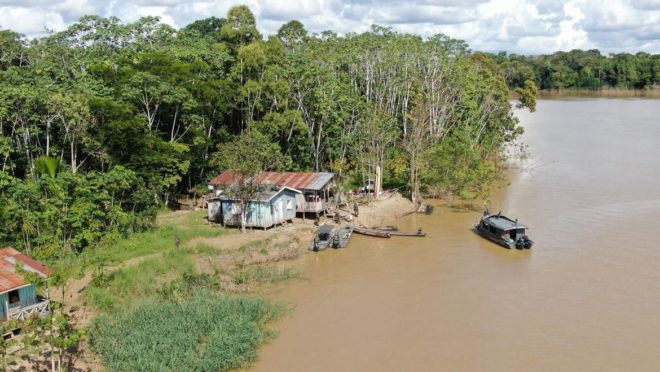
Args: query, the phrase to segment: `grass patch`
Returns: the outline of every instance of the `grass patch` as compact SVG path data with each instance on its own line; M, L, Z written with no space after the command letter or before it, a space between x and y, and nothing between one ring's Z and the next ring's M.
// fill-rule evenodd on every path
M281 316L284 309L265 300L243 297L229 297L199 290L188 301L147 302L114 319L104 316L95 320L90 333L90 340L94 349L98 352L111 370L132 371L225 371L231 369L245 367L256 359L258 346L273 335L267 329L267 325Z
M175 277L179 277L194 272L195 266L191 256L191 252L184 250L169 250L165 254L149 258L138 264L117 270L111 273L102 274L94 278L91 286L87 288L85 294L91 305L107 312L114 311L121 308L127 308L132 303L139 299L148 299L157 298L157 292L163 283Z
M221 283L218 275L212 275L205 273L198 274L190 273L184 273L181 278L179 278L168 283L158 290L158 293L161 298L169 300L177 300L184 299L188 297L197 290L217 291L221 291Z
M207 224L202 211L191 213L169 213L159 216L159 224L151 231L120 239L84 253L79 257L80 266L93 272L93 280L84 292L88 304L103 314L94 318L90 332L91 346L99 353L109 370L136 371L217 371L245 367L257 358L257 347L273 335L267 329L267 324L280 316L283 308L264 299L243 297L228 297L223 291L275 283L302 276L296 270L271 266L233 265L234 255L251 257L264 265L279 257L268 252L279 249L290 255L287 249L290 239L280 242L269 240L250 243L233 252L225 252L208 244L188 244L192 239L202 237L216 237L230 232L220 227ZM196 264L208 255L213 273L198 273ZM106 268L136 257L142 258L118 268ZM220 254L220 266L213 265L210 258ZM179 248L175 248L178 237Z
M62 260L57 264L66 267L82 267L87 269L97 265L101 262L105 265L110 265L125 261L132 258L143 256L167 250L174 249L178 237L180 246L184 245L193 238L204 238L220 236L231 232L221 227L208 224L206 220L206 210L190 212L170 212L159 215L157 225L153 230L134 234L126 238L111 234L106 237L103 243L93 249L89 249L78 255L72 255ZM215 251L211 246L196 245L193 249L205 253Z

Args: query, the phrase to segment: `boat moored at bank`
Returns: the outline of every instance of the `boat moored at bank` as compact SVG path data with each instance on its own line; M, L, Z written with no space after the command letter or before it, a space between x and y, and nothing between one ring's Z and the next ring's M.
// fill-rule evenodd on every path
M312 242L310 246L310 250L315 251L320 251L325 249L330 246L337 232L337 228L331 225L323 225L318 229Z

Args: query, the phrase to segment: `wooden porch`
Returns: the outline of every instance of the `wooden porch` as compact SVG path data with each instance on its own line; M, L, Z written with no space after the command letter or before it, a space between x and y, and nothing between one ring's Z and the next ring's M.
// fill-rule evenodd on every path
M32 305L25 306L15 305L8 305L8 316L6 320L24 320L35 314L41 317L46 316L50 314L49 306L50 302L48 299L43 299L43 300Z

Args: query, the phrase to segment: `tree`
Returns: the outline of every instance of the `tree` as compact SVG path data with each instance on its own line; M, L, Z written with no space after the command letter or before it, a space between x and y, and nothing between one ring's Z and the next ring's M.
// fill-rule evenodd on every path
M241 219L241 231L245 232L246 217L249 204L262 190L263 186L258 183L256 179L260 172L279 169L282 163L282 158L279 146L269 141L267 137L255 131L249 131L244 132L231 142L219 145L219 150L214 161L220 169L228 171L232 174L233 182L227 191L227 195L239 203Z
M243 46L257 40L261 40L262 36L258 31L256 27L256 21L254 15L248 7L244 5L241 5L230 8L227 15L226 24L221 27L220 32L220 39L236 47Z
M217 34L222 28L226 24L227 20L223 18L210 17L208 18L194 21L183 28L182 31L188 33L192 32L196 32L199 36L204 37L213 36Z
M47 175L51 178L55 178L59 171L60 167L59 158L50 157L46 156L41 156L35 160L35 168L38 174L41 176Z
M356 136L358 148L363 155L358 158L364 160L369 170L369 174L374 175L374 195L377 200L383 184L383 172L386 166L385 162L386 154L392 145L396 140L398 134L394 119L390 116L382 113L367 111L367 115L360 124Z
M523 87L516 88L515 91L516 95L518 96L519 102L516 106L519 108L528 108L533 113L536 109L536 97L538 90L535 84L532 80L526 80Z
M309 34L302 23L296 20L293 20L288 22L281 26L277 33L277 36L286 46L291 47L299 44L304 42Z

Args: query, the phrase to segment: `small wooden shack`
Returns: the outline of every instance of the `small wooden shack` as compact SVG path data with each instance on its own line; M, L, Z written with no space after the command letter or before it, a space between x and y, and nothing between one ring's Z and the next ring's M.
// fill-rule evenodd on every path
M0 249L0 321L14 320L23 320L34 314L42 316L49 314L49 300L39 296L34 285L26 281L24 277L17 270L16 265L21 263L23 271L34 273L44 278L49 277L52 273L49 268L37 261L11 247L7 247Z
M247 207L246 220L246 227L257 228L267 228L287 222L291 222L296 215L296 203L297 197L301 192L289 187L284 187L272 186L259 193L257 197L250 201ZM222 223L224 226L237 227L241 227L241 209L239 201L222 194L209 199L208 217L210 221Z
M331 201L333 200L336 183L334 173L322 172L310 173L312 172L263 172L256 177L255 182L259 184L293 188L302 192L296 196L297 200L296 211L301 214L308 213L319 215L327 210ZM212 179L209 184L217 192L221 192L230 186L234 183L234 178L231 172L225 172Z

